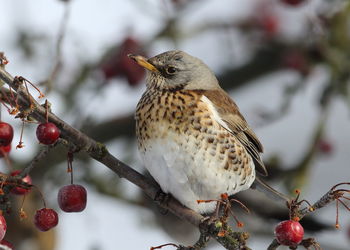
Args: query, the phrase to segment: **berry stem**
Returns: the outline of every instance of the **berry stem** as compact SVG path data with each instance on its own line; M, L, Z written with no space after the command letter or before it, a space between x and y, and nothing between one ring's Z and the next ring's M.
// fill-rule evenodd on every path
M46 123L48 123L48 102L46 98L45 103L45 111Z
M233 198L228 201L232 202L233 202L233 201L239 204L246 212L247 213L248 213L249 215L250 211L247 206L246 206L240 201L236 199Z
M27 84L26 79L25 79L22 77L20 77L19 81L20 79L21 83L24 83L28 96L30 96L30 94Z
M336 200L339 201L349 212L350 210L350 208L346 203L339 199ZM341 197L347 199L348 201L348 198L346 197Z
M26 195L23 195L22 204L21 202L21 207L22 209L25 201Z
M4 102L7 102L11 107L12 109L12 105L10 100L9 99L9 98L3 89L1 89L2 96L4 97L5 101L1 98L0 101L1 99L1 104L3 104L7 110L9 114L11 114L11 110L10 107ZM11 89L10 87L10 91L11 93Z
M73 158L73 153L69 151L67 154L67 172L71 173L70 174L71 180L71 184L73 184L73 164L72 166Z
M244 226L244 223L240 221L236 215L235 215L231 209L228 209L228 211L231 215L235 221L236 222L236 226L240 228Z
M39 193L43 202L44 208L48 208L46 206L46 202L44 197L42 193L38 187L34 185L32 186L35 187Z
M3 153L4 155L4 157L6 164L9 168L10 169L12 169L12 165L10 159L8 155L10 154L6 153Z
M11 110L3 100L2 99L0 100L2 105L4 105L10 115L11 111Z
M73 169L71 165L71 173L70 171L71 179L71 184L73 184Z
M335 226L338 230L340 226L339 225L339 201L337 198L336 203L336 222Z
M24 80L29 83L34 89L38 91L39 95L38 99L39 98L43 98L45 95L41 92L39 88L34 85L33 83L26 79ZM27 88L27 85L26 86Z
M12 90L12 88L8 89L10 90L10 94L13 101L14 99L15 105L16 106L12 109L11 114L15 114L17 113L19 109L18 98L19 95L18 94L15 96ZM13 103L12 105L11 102L9 102L11 106L12 107L13 107Z
M19 144L15 147L17 148L15 149L24 147L23 144L22 137L23 139L24 125L25 121L23 120L22 119L22 122L21 131Z

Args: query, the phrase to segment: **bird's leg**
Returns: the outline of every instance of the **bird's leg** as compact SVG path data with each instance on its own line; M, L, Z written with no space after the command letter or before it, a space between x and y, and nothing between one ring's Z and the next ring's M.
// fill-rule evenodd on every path
M221 227L219 234L218 232L218 236L223 236L227 233L228 223L228 219L230 214L236 222L237 227L242 227L245 225L240 221L239 221L237 217L233 212L231 208L232 208L232 202L236 202L237 203L248 213L250 212L248 208L241 202L238 200L233 198L229 198L228 194L227 193L223 193L222 195L221 193L221 198L218 203L218 205L219 209L221 205L223 205L222 215L220 216L219 217L219 213L220 208L215 216L218 218L222 224L222 229ZM215 219L215 217L214 218L211 219Z
M208 220L208 223L213 223L219 220L222 224L222 228L220 230L219 235L223 235L226 233L228 214L231 207L229 199L227 193L223 193L225 194L221 194L221 199L217 200L216 199L206 200L197 200L197 203L203 203L216 202L216 206L215 211L212 213L213 214L205 219ZM222 217L220 214L221 209L222 211Z
M163 214L167 214L168 210L163 207L165 207L167 206L170 199L171 199L172 195L168 193L164 193L161 189L159 189L156 194L154 198L154 201L163 209L160 212Z
M223 209L222 216L220 216L219 220L221 221L222 225L223 225L218 234L218 236L223 236L226 234L227 230L227 224L229 213L230 210L231 212L231 206L229 198L227 193L223 193L222 195L221 193L221 200L223 205Z
M221 205L222 204L219 200L216 205L215 211L212 216L216 216L214 217L219 218L219 216Z
M197 200L197 204L204 203L216 202L216 207L213 213L209 216L204 219L209 220L210 223L215 221L219 219L220 210L221 206L222 205L224 201L220 199L221 200L214 199L211 199L207 200Z

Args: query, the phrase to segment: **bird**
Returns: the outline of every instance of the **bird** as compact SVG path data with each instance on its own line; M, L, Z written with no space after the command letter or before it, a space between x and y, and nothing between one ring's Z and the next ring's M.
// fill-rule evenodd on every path
M250 188L256 178L256 172L267 176L267 171L261 157L263 147L257 136L244 118L236 104L222 88L213 72L203 61L180 50L172 50L160 54L148 59L142 56L130 54L129 57L146 69L146 89L137 105L135 115L137 144L141 157L146 168L159 185L163 192L170 194L185 206L201 214L207 214L213 212L216 207L216 202L197 202L201 200L217 200L225 193L231 195Z

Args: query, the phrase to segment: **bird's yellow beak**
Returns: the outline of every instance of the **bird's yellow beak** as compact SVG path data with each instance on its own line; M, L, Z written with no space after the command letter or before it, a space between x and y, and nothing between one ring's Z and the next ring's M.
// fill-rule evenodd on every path
M155 66L148 62L146 58L142 56L138 55L128 54L128 57L132 59L138 64L146 69L151 71L154 72L159 72L157 68Z

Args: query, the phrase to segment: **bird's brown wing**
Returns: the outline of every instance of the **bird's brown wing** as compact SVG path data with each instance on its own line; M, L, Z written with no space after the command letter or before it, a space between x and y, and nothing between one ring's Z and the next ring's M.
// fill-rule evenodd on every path
M200 91L203 95L207 97L212 103L218 114L222 120L228 127L230 132L233 133L246 149L253 159L255 163L255 165L260 167L259 172L263 175L267 176L267 171L265 166L260 156L263 151L263 147L256 135L253 131L249 126L247 122L240 112L239 109L233 100L221 89L217 90L204 90Z

